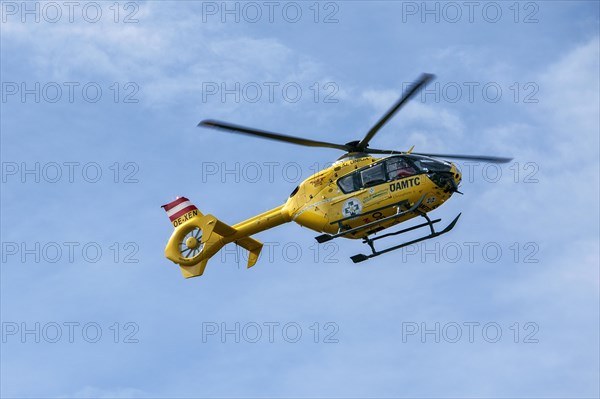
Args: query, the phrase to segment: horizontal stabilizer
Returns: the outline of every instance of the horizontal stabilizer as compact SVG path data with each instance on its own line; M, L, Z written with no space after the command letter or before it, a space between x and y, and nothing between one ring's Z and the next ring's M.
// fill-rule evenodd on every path
M249 251L249 254L247 267L249 268L253 266L257 261L263 246L262 243L250 237L245 237L235 241L236 244Z
M215 221L214 232L224 237L227 237L235 234L237 231L236 229L219 220L215 218Z

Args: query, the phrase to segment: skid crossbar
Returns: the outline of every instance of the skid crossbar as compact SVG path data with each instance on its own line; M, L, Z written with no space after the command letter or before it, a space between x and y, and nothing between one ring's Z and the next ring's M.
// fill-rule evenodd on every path
M351 257L352 261L355 263L361 262L388 252L390 252L419 242L436 237L446 233L453 229L461 215L460 212L447 227L437 233L432 225L438 222L442 219L438 219L431 221L427 215L424 213L420 215L427 219L427 222L405 229L393 233L389 233L375 238L364 238L362 241L370 246L372 252L370 255L358 254ZM382 238L407 232L426 226L430 228L431 233L427 235L401 244L377 251L374 246L374 241Z

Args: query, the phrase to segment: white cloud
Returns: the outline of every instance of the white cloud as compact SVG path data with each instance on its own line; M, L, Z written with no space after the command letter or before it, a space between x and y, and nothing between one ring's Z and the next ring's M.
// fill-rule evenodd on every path
M327 78L322 66L310 57L293 51L278 39L253 37L244 32L239 26L202 22L202 15L193 11L193 3L187 13L185 8L176 8L167 3L149 2L140 6L140 13L136 15L140 22L132 24L113 23L93 24L84 22L51 24L47 23L23 24L12 22L3 25L3 36L12 46L12 51L26 50L33 61L39 80L69 81L106 79L123 82L134 81L140 85L140 95L144 96L142 104L159 105L179 103L188 100L190 95L197 104L202 101L203 82L227 83L232 87L237 81L242 85L255 81L261 86L266 82L277 82L279 90L286 82L297 82L307 93L314 82L325 82ZM221 108L232 105L218 102ZM206 103L204 109L213 105ZM166 14L176 18L165 18ZM266 87L264 98L268 97ZM309 98L309 92L303 96Z
M557 152L553 159L568 160L581 159L598 160L598 146L600 123L598 116L600 108L599 98L600 86L598 75L600 68L600 40L597 36L585 43L578 46L548 68L540 77L540 88L543 98L540 104L541 108L538 119L550 130L545 139L553 143Z

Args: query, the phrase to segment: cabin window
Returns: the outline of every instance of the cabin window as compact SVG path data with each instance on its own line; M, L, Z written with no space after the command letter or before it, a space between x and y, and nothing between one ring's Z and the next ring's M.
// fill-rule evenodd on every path
M348 193L357 190L358 188L355 183L355 178L354 180L355 173L346 176L338 180L338 184L344 193Z
M379 163L381 164L376 164L369 168L365 169L360 172L361 182L363 188L369 187L380 184L381 184L387 181L384 169L383 164Z

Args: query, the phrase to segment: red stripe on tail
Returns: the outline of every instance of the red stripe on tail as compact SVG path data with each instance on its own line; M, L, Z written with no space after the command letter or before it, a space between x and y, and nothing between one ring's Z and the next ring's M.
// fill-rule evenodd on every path
M181 203L185 202L190 200L185 197L178 197L177 199L167 204L160 206L163 207L165 211L168 211Z

